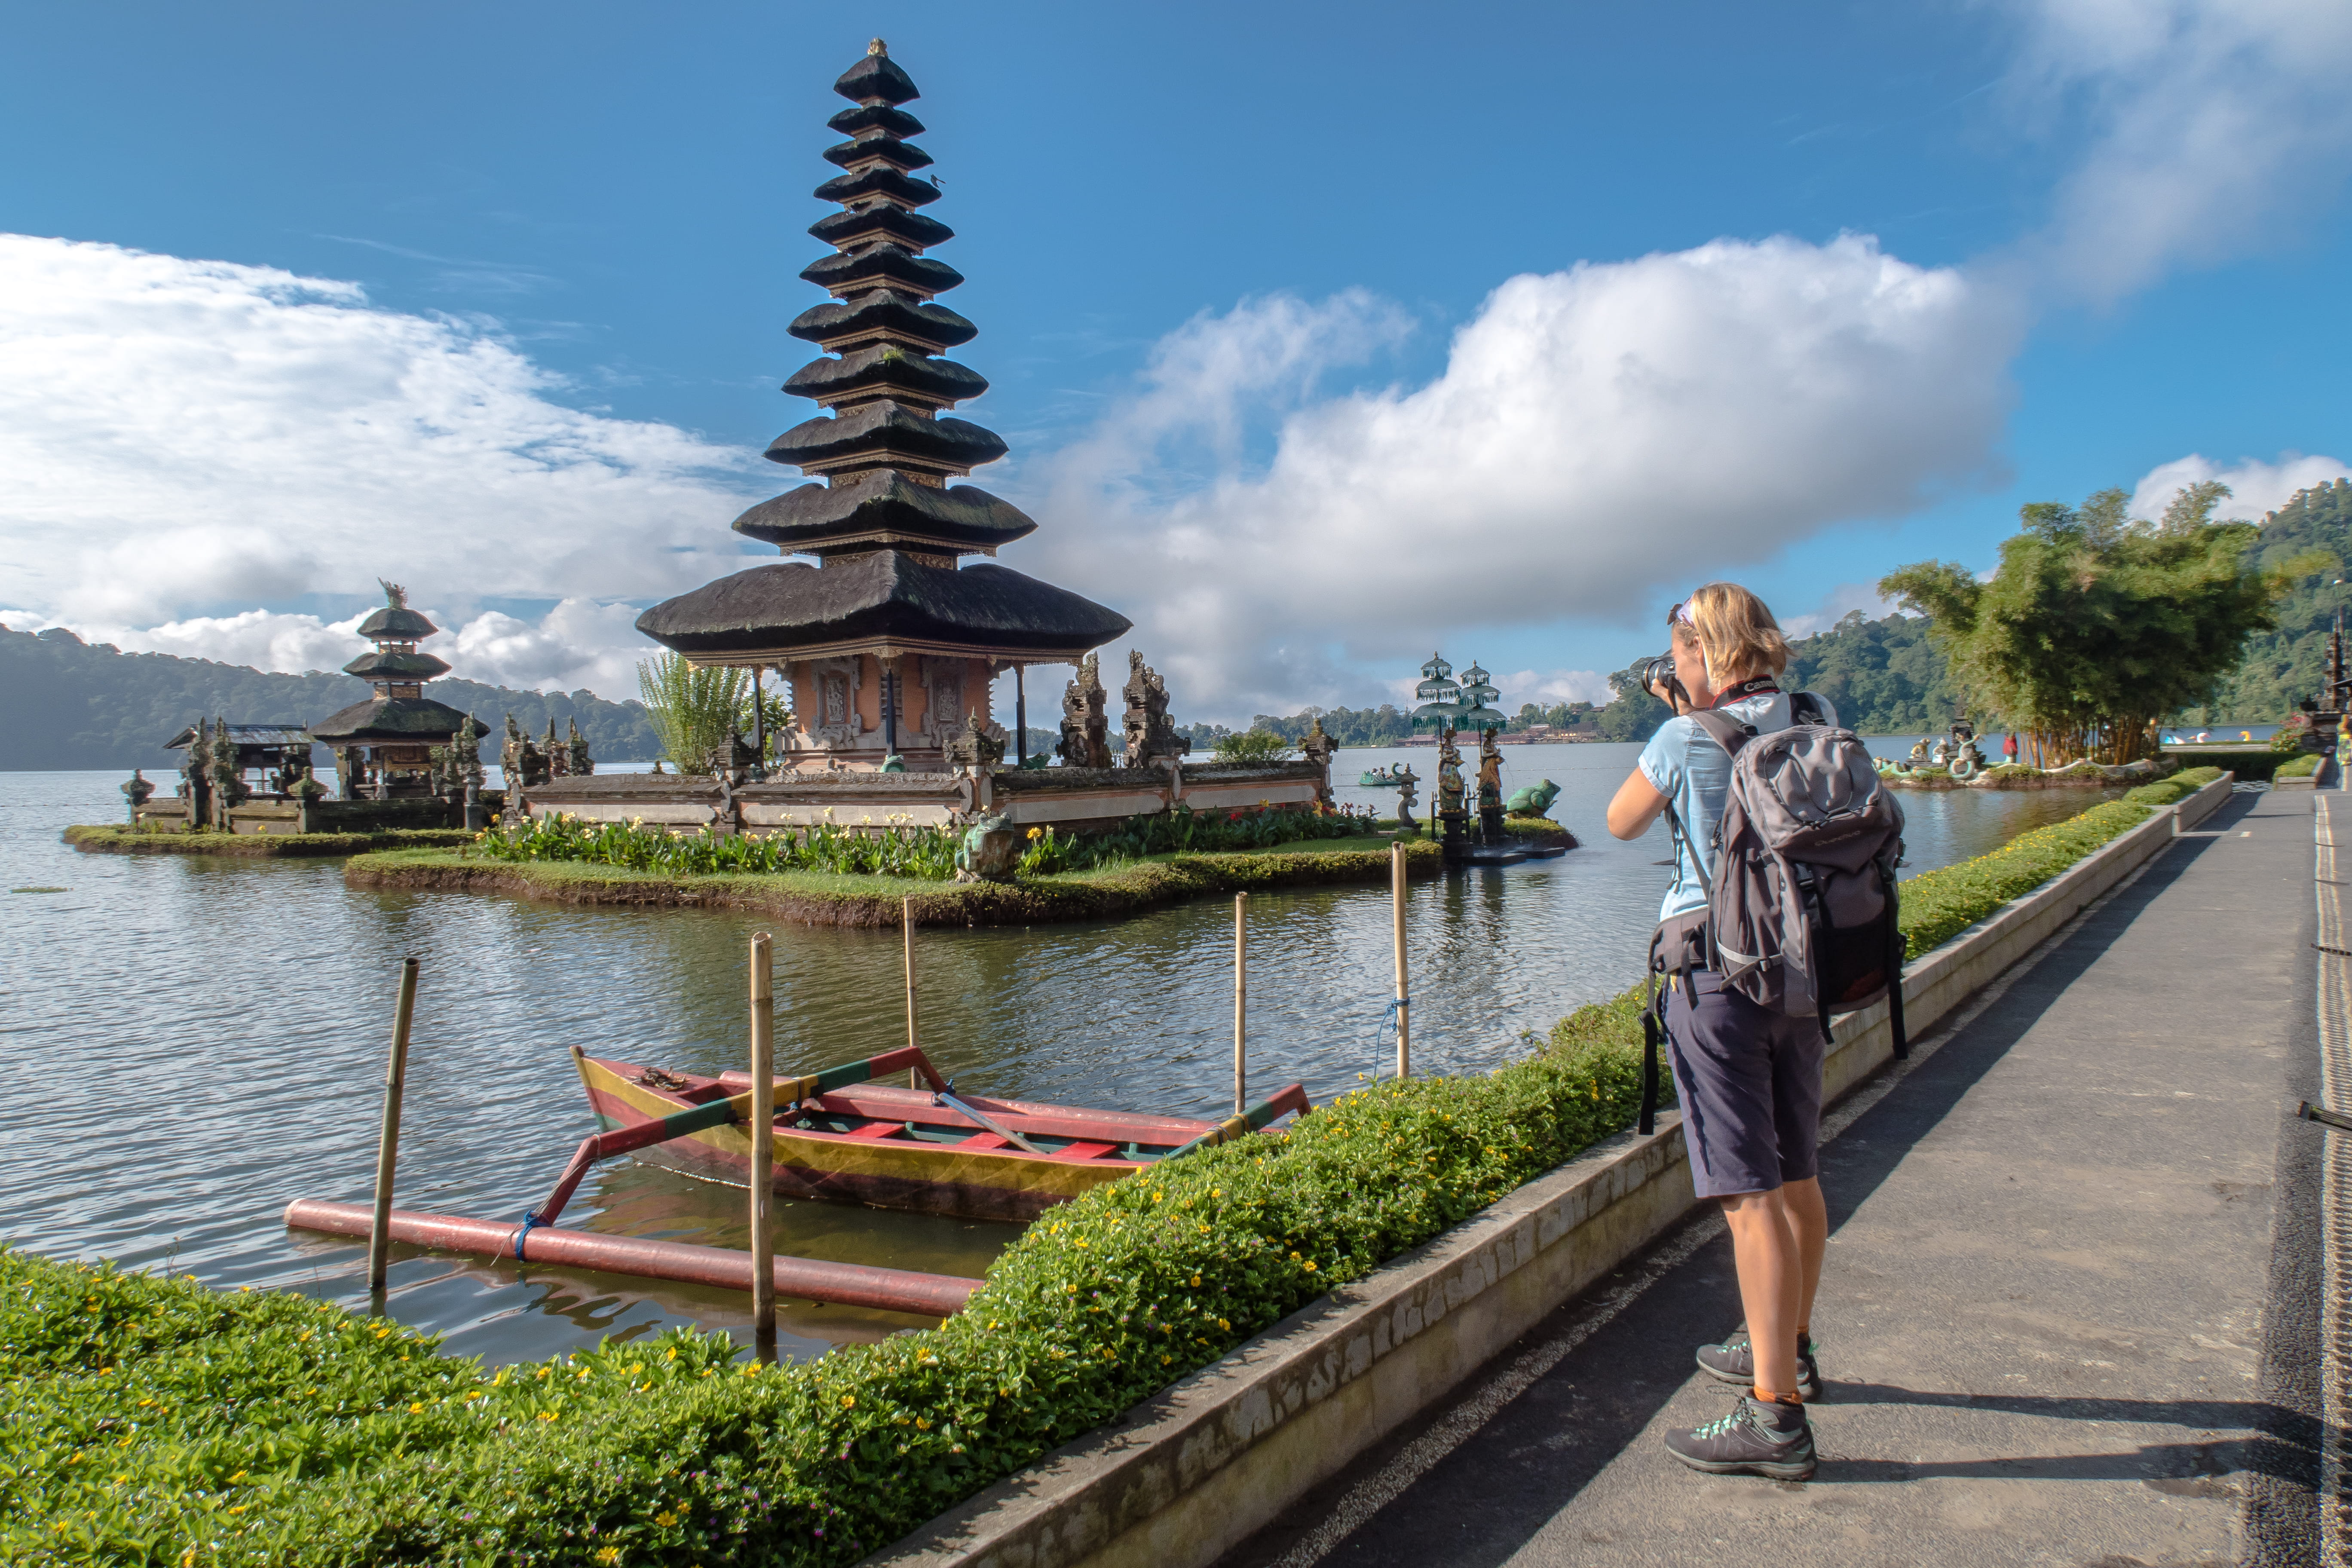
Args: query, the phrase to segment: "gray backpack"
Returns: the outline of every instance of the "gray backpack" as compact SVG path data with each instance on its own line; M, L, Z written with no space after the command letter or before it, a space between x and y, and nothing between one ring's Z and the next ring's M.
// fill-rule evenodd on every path
M1712 841L1713 868L1707 906L1661 923L1652 941L1650 973L1680 981L1696 1006L1692 972L1709 969L1759 1005L1793 1016L1815 1016L1828 1040L1831 1015L1888 998L1895 1057L1907 1056L1899 982L1906 947L1896 923L1904 816L1865 747L1852 731L1820 723L1821 710L1810 693L1791 697L1792 725L1767 735L1718 710L1686 715L1734 759L1725 809ZM1656 1094L1655 1047L1664 1031L1662 1005L1644 1010L1643 1131L1652 1130ZM1685 827L1669 819L1678 839Z

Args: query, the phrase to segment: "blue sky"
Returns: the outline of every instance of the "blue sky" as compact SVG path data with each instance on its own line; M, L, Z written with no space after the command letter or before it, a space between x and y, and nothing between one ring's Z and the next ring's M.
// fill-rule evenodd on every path
M782 330L805 306L831 82L878 33L918 82L962 288L947 300L982 331L959 355L994 384L968 413L1013 442L1013 458L974 476L1045 524L1005 560L1118 605L1192 716L1379 700L1431 644L1524 679L1505 699L1575 693L1645 650L1675 589L1735 574L1801 626L1851 606L1890 567L1930 555L1989 566L2021 502L2221 473L2263 505L2339 466L2347 441L2346 7L2017 1L1949 5L1411 6L215 5L11 6L0 75L0 231L25 237L0 263L0 619L285 668L330 663L376 573L403 577L460 637L460 672L625 692L635 606L734 566L733 510L794 481L747 455L810 411L774 388L809 353ZM1571 363L1605 341L1618 372Z

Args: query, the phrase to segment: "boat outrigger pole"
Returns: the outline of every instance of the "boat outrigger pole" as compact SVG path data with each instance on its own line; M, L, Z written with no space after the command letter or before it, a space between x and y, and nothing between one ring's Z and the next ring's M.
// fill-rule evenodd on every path
M748 1091L740 1095L714 1100L648 1122L593 1134L583 1140L544 1205L525 1216L525 1228L553 1224L592 1165L600 1161L709 1129L749 1120L753 1095ZM774 1079L773 1100L778 1116L821 1094L911 1068L927 1079L936 1093L946 1096L949 1087L919 1047L902 1047L872 1058L836 1066L814 1074Z
M1200 1149L1215 1146L1263 1129L1282 1115L1294 1111L1303 1116L1312 1109L1302 1086L1295 1083L1272 1098L1224 1120L1217 1127L1171 1152L1165 1159L1171 1161Z

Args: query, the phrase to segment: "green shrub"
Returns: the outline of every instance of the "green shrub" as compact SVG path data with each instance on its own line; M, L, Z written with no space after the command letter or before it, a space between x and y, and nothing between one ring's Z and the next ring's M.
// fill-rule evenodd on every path
M2272 775L2273 779L2311 776L2316 773L2326 758L2324 754L2314 752L2297 756L2280 763Z
M2224 770L2215 767L2205 766L2186 770L2153 783L2139 786L2126 793L2122 798L2125 802L2154 807L2168 806L2186 798L2222 776Z
M580 861L680 876L808 870L853 875L882 875L933 879L951 879L961 835L950 829L916 826L901 815L874 831L824 823L803 829L753 835L675 834L617 822L593 822L563 814L539 817L518 828L488 830L471 847L472 853L504 861Z
M1287 760L1297 755L1294 744L1276 732L1260 728L1219 737L1214 745L1213 758L1216 763L1255 763Z
M1631 1122L1639 1100L1640 986L1563 1017L1538 1054L1482 1077L1387 1082L1346 1095L1286 1131L1201 1152L1096 1189L1034 1224L995 1262L966 1310L934 1330L835 1350L815 1363L771 1370L734 1365L729 1339L684 1331L497 1372L433 1353L435 1340L287 1294L215 1294L195 1284L0 1253L0 1560L15 1563L848 1563L1155 1393L1335 1286L1359 1278ZM2148 807L2117 801L1905 884L1901 921L1916 955L2149 816Z

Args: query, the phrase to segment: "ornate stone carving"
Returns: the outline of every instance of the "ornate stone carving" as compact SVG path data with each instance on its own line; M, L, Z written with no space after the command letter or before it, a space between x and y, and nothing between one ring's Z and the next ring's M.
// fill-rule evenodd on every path
M210 756L215 813L217 826L227 827L229 810L246 802L248 797L237 763L237 749L225 716L216 720Z
M1002 764L1006 742L991 732L995 726L984 724L976 710L968 714L962 729L950 735L943 746L945 760L950 769L972 768L986 771Z
M1435 804L1436 814L1442 818L1460 818L1465 811L1465 784L1462 773L1462 760L1455 744L1455 731L1451 724L1445 724L1440 732L1439 768Z
M502 768L508 788L512 792L544 786L551 776L547 756L521 731L509 712L506 717L507 738L502 752Z
M554 717L551 713L541 751L551 777L565 776L570 773L568 751L558 734Z
M1401 829L1410 831L1417 826L1412 811L1417 798L1418 777L1407 763L1399 767L1395 772L1399 791L1399 800L1397 816Z
M575 719L568 721L569 732L565 751L571 776L593 776L594 766L588 743L578 728Z
M967 710L965 681L970 669L967 659L925 656L919 660L918 677L925 693L923 728L911 736L902 728L901 745L910 739L922 739L943 749L962 731Z
M1097 656L1089 652L1080 665L1078 676L1067 685L1063 701L1064 714L1056 752L1066 766L1108 768L1113 765L1108 741L1107 694L1100 681Z
M180 770L183 781L179 792L187 803L187 826L192 829L209 826L211 819L210 746L207 724L200 718L193 727L192 738Z
M128 820L133 824L137 823L139 811L153 795L155 786L152 783L144 779L142 771L135 767L133 776L120 786L128 802Z
M479 753L479 747L485 732L482 725L468 712L452 741L452 748L455 755L457 782L462 786L478 789L485 777Z
M1139 651L1130 649L1130 676L1121 693L1126 702L1124 765L1129 768L1144 768L1162 759L1180 758L1191 751L1190 738L1178 733L1168 715L1169 697L1164 681L1146 664Z
M812 688L813 705L803 729L793 737L790 743L800 749L829 750L858 747L866 732L857 709L864 659L855 656L811 660L793 668L806 668Z

